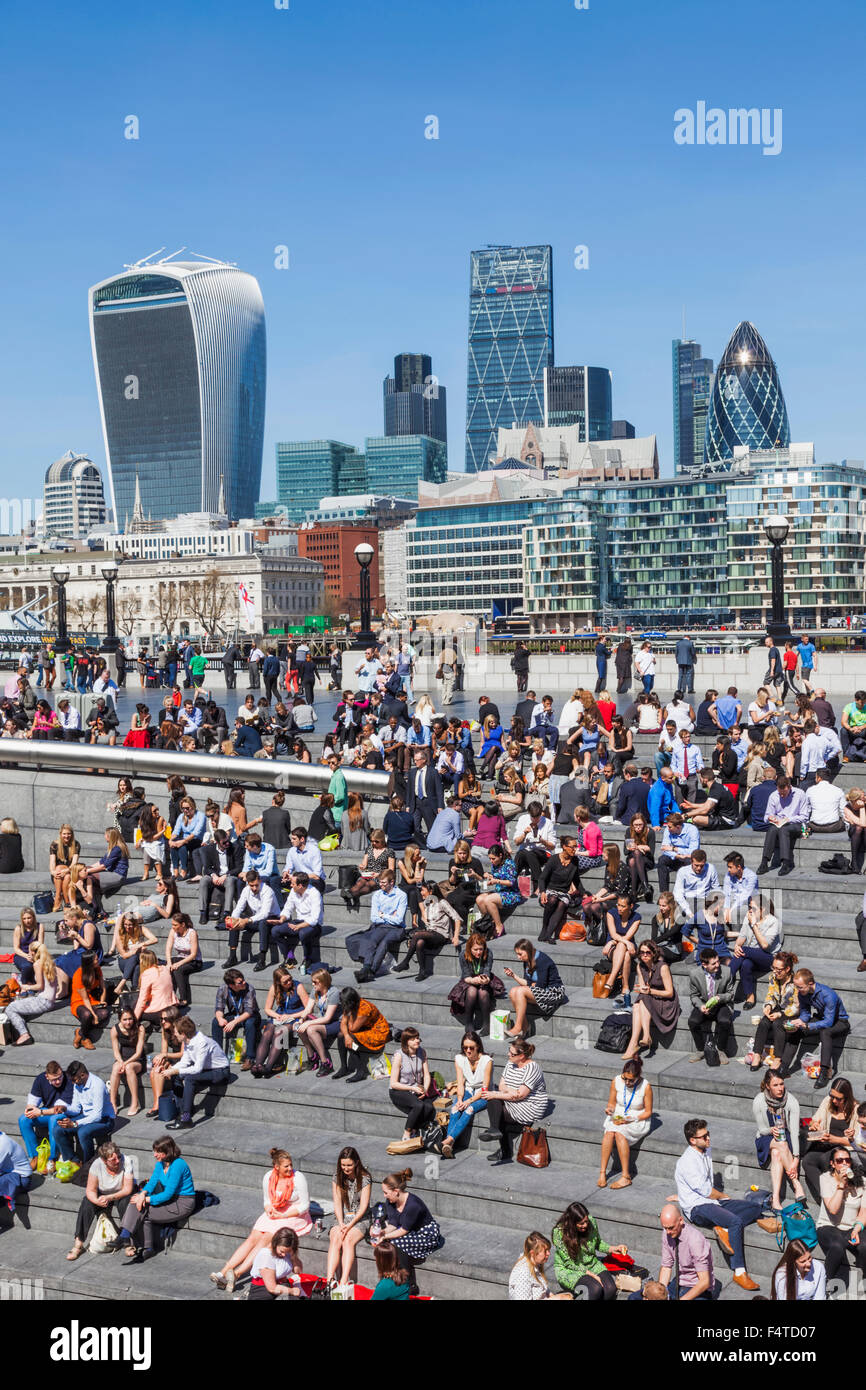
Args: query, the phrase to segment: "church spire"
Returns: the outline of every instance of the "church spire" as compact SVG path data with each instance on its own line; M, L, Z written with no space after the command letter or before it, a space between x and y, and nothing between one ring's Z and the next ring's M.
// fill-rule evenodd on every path
M138 471L136 470L134 505L132 520L132 525L133 531L137 530L143 526L145 521L142 504L140 490L140 484Z
M217 511L219 515L223 516L227 514L227 510L224 483L224 474L220 473L220 481L218 502Z

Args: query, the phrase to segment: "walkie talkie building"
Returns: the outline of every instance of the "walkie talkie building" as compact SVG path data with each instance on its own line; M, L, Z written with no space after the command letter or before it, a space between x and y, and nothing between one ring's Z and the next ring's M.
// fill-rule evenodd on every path
M265 406L266 354L264 307L257 279L228 263L204 260L169 260L141 262L91 288L89 295L90 328L112 502L119 529L132 513L138 478L143 514L156 520L191 511L217 511L222 477L228 516L252 516L260 491Z

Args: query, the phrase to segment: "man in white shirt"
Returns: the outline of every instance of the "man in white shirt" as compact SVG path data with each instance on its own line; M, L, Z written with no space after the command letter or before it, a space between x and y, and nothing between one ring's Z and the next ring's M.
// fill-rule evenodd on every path
M526 813L520 816L516 823L513 842L518 849L514 860L518 873L525 872L531 876L533 895L537 891L541 870L549 857L557 848L556 830L552 821L543 814L543 808L540 802L534 801L528 804Z
M358 678L357 689L368 693L374 689L377 675L383 669L382 664L379 660L374 648L367 647L364 661L355 669L355 673Z
M308 874L312 886L323 894L325 886L322 853L315 842L308 840L306 827L293 827L290 833L292 845L287 851L282 881L284 885L290 885L293 873L301 872Z
M64 697L57 702L56 712L63 734L63 741L77 741L80 736L82 729L81 715L77 708L71 707L68 699Z
M683 1126L687 1147L677 1162L675 1172L678 1201L683 1215L695 1226L713 1229L723 1250L732 1258L735 1284L753 1293L760 1286L746 1273L744 1247L744 1229L753 1222L772 1234L779 1229L779 1221L761 1218L762 1199L734 1199L715 1187L713 1166L708 1125L702 1119L691 1119Z
M264 660L265 656L264 652L254 643L248 657L249 690L256 690L260 688L260 678L261 664Z
M699 848L692 851L689 862L678 870L673 890L676 903L690 925L698 924L698 912L705 907L707 897L711 894L719 894L720 885L716 869L713 865L708 863L706 851Z
M804 791L814 785L818 769L826 766L826 743L821 734L816 720L810 718L804 725L804 737L801 749L800 772L800 786Z
M98 1144L109 1138L114 1126L116 1112L110 1098L108 1088L102 1079L90 1073L84 1063L76 1062L67 1071L73 1081L73 1097L64 1117L58 1122L56 1130L58 1146L62 1159L70 1160L74 1158L76 1133L84 1164L90 1161Z
M177 1065L166 1070L165 1075L170 1078L177 1077L182 1083L181 1113L178 1120L166 1126L170 1129L184 1129L192 1126L192 1112L195 1090L224 1082L229 1079L230 1067L229 1060L219 1043L199 1030L188 1015L176 1021L173 1029L177 1041L183 1045L183 1053Z
M842 832L845 828L845 822L842 814L846 804L846 798L843 792L831 782L828 768L819 768L816 773L816 782L805 793L809 808L809 816L808 827L811 832L825 833Z
M688 729L680 729L678 738L674 742L671 749L670 767L679 791L684 794L689 802L694 802L697 791L698 774L705 767L702 751L697 745L692 743L692 735Z
M280 907L272 888L261 879L257 870L251 869L247 875L246 885L226 923L229 933L230 955L223 968L228 969L238 964L236 950L242 931L244 939L241 955L244 960L249 952L250 940L257 928L259 936L259 952L253 967L255 973L265 969L270 930L270 921L280 917Z
M649 641L644 641L635 658L635 666L643 684L644 692L648 695L653 689L656 671L656 657L653 652Z
M825 763L831 779L836 777L841 767L843 752L840 738L834 727L828 726L823 726L819 724L816 731L823 744Z
M273 927L272 938L286 951L285 964L295 965L294 951L299 942L303 949L304 970L309 974L320 959L319 949L323 919L323 895L312 885L308 874L302 871L292 874L292 888L283 906L279 923Z

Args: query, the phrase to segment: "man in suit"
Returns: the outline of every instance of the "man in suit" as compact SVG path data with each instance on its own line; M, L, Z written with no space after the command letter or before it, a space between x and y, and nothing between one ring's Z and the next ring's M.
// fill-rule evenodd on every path
M624 768L624 780L619 789L616 806L616 819L622 824L628 826L633 816L638 813L646 816L650 786L640 777L637 765L629 762Z
M688 971L690 1010L688 1024L696 1050L689 1060L693 1063L704 1060L711 1066L728 1063L726 1051L731 1034L733 1019L732 1008L735 986L729 967L722 964L715 948L707 947L699 952L699 964Z
M526 692L526 698L518 702L515 708L515 716L521 717L523 721L525 730L529 730L532 726L535 709L538 703L537 697L534 691L530 690ZM485 714L489 712L485 710Z
M479 698L478 717L477 715L479 725L483 724L484 719L489 715L493 717L496 724L500 724L501 720L499 708L486 694L482 694Z
M239 877L244 859L244 846L241 840L232 841L225 830L216 830L213 841L201 849L201 880L199 890L199 925L204 926L208 923L211 903L216 902L219 917L224 911L229 913L243 884Z
M428 835L438 812L444 808L444 796L442 780L438 773L429 763L426 752L419 750L413 756L413 766L409 774L407 790L407 809L413 816L415 834L419 844L426 842L426 836L422 839L422 821Z
M227 689L232 690L236 688L236 677L235 662L242 659L241 651L234 641L229 641L222 657L222 665Z

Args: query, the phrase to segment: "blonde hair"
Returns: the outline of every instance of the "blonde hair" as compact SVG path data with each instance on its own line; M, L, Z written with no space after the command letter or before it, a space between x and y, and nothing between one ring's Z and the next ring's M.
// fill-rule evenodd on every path
M123 856L127 859L130 857L128 848L119 830L114 827L106 828L107 840L109 851L115 848L119 848Z
M847 793L846 800L849 805L853 805L855 801L863 797L864 793L863 789L856 787L851 787Z
M53 958L43 944L37 944L32 948L33 954L30 959L42 969L45 980L52 985L56 982L57 973Z
M0 833L20 834L19 828L17 822L11 817L5 817L0 823Z
M142 920L140 914L134 911L130 911L122 914L118 923L118 936L124 949L132 938L131 934L135 932L135 940L142 932ZM127 921L130 924L128 928Z
M159 964L157 956L152 950L145 949L140 952L139 956L140 970L141 975L147 970L153 968L157 968Z

